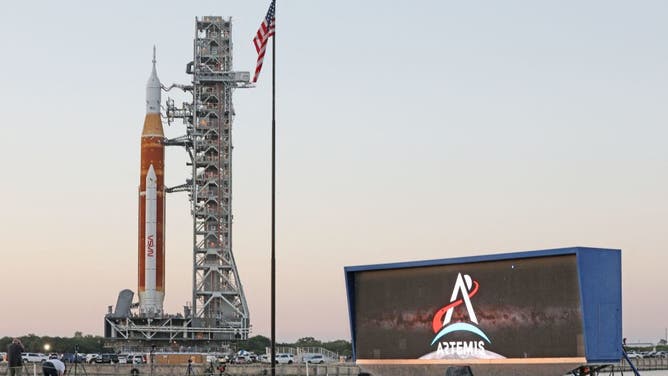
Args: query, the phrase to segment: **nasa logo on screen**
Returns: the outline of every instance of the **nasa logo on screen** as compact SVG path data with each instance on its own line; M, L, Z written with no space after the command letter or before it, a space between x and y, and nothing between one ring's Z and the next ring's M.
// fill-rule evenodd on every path
M480 286L478 281L474 280L467 274L463 276L459 273L456 280L450 300L450 303L438 310L435 314L432 321L432 326L435 336L431 343L432 346L438 343L438 352L445 353L442 355L475 355L485 351L484 347L485 345L484 341L445 341L444 338L447 334L458 332L468 332L476 335L491 345L491 342L487 335L477 326L478 321L470 299L478 293ZM470 322L459 322L451 323L454 308L464 304L466 308Z

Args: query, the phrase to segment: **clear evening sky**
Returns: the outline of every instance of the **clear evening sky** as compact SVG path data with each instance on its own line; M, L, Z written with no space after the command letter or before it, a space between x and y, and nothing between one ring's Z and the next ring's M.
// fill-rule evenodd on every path
M432 259L580 245L623 249L623 334L631 341L658 341L668 327L666 290L668 257L668 1L333 1L277 0L277 125L278 129L277 242L278 267L277 340L290 341L309 335L321 339L350 339L342 267L352 265ZM137 189L139 182L139 139L145 111L145 85L150 73L152 46L157 45L159 77L165 85L190 82L184 66L191 60L195 16L216 15L234 18L234 69L252 71L257 56L251 42L270 1L13 1L3 3L0 13L0 83L2 182L0 189L1 336L34 333L40 335L102 334L103 315L123 288L137 289ZM249 304L254 334L269 335L271 49L257 87L235 91L234 158L234 252ZM166 311L177 314L191 297L191 220L186 194L172 194L167 201L167 242ZM169 148L165 176L169 186L181 184L189 174L183 149ZM185 134L183 123L165 126L168 138ZM169 94L179 103L188 98L174 90Z

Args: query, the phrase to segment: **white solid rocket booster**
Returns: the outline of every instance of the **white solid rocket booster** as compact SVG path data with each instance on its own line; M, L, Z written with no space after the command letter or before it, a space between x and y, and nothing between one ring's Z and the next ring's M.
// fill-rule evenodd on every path
M157 243L157 233L156 229L157 217L157 178L152 163L147 173L146 180L145 209L146 207L145 222L145 245L144 249L145 259L145 286L143 304L143 308L147 311L158 312L162 309L157 299L156 283L157 263L157 251L156 247Z

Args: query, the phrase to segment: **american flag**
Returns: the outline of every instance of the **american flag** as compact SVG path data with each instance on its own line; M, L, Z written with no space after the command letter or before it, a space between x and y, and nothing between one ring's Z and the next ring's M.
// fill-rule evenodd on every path
M252 82L256 82L262 67L268 41L270 37L274 35L275 31L275 0L272 0L267 13L257 32L255 37L253 40L258 56L254 77Z

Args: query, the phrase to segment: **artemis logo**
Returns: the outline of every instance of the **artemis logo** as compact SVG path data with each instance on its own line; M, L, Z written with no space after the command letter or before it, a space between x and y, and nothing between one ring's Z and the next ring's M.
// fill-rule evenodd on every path
M474 324L478 324L478 321L471 303L471 299L479 290L480 285L478 281L472 280L470 276L459 273L451 296L450 303L437 311L432 320L432 329L436 335L432 341L431 345L436 344L443 337L452 332L463 331L473 333L490 343L492 343L484 332ZM472 323L461 322L451 323L453 310L462 304L465 305L469 318ZM471 347L477 349L484 348L484 342L480 341L471 343ZM439 344L439 350L443 346L454 342L444 342Z

